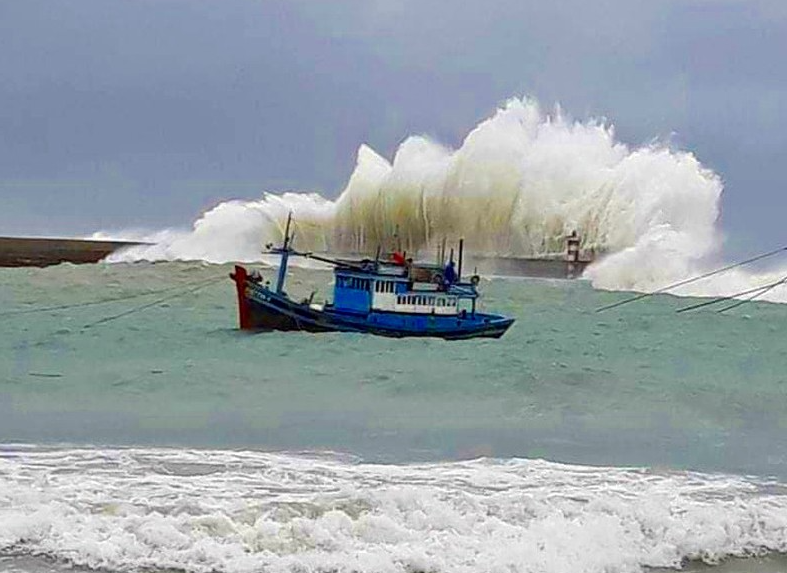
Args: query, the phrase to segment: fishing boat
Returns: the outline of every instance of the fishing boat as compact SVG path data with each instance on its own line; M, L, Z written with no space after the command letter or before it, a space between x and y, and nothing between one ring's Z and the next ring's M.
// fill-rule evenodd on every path
M288 218L282 247L269 247L269 252L281 256L274 287L257 272L248 270L237 264L230 276L236 285L240 327L244 330L299 330L311 332L325 332L338 331L367 333L391 337L437 337L445 339L466 339L480 337L500 338L514 322L514 318L480 312L477 308L479 278L476 274L466 281L462 280L462 241L459 246L458 269L451 257L447 265L413 263L398 252L382 261L379 255L375 259L347 260L334 259L307 252L299 252L292 248L290 231L291 217ZM292 299L284 289L289 259L293 256L302 256L333 265L334 269L333 303L316 303L312 297L299 301Z

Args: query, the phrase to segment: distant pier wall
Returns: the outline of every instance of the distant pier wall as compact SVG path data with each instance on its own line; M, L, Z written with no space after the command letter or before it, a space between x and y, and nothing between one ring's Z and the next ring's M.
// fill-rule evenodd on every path
M593 262L589 260L575 260L534 258L491 256L467 255L464 274L476 272L483 276L495 275L567 279L577 278L581 276L585 268Z
M505 276L543 278L566 279L579 278L592 260L578 257L564 258L499 256L467 253L464 260L463 273L465 279L476 272L482 276L498 275ZM366 258L374 259L374 255L366 253L326 253L321 254L328 257L347 260L356 260ZM415 256L416 261L431 262L428 257L421 257Z
M72 239L0 237L0 267L43 267L68 262L77 264L86 263L95 263L121 248L140 244L131 242L107 241Z

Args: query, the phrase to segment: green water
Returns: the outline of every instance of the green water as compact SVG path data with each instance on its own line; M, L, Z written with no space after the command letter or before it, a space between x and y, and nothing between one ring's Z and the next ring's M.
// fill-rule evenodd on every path
M573 463L724 470L739 473L787 475L787 448L782 437L787 419L787 348L783 341L787 305L749 304L724 316L709 312L674 314L688 299L660 296L598 314L594 309L627 295L595 291L585 282L508 279L483 280L484 308L518 318L511 330L500 340L453 341L382 338L357 334L247 333L237 332L233 284L228 278L201 290L87 329L83 326L155 300L155 296L98 306L3 317L0 326L0 441L34 443L144 444L225 447L251 446L271 450L329 449L383 461L441 460L483 456L540 458ZM76 303L161 289L227 275L231 267L184 263L62 266L45 269L8 269L0 271L0 305L5 310ZM317 300L329 293L330 272L292 269L289 289L298 297L317 289Z

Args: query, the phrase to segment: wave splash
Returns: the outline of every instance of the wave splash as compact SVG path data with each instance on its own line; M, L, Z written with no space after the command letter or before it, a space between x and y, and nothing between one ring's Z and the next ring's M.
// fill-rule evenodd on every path
M444 238L454 243L461 236L475 253L516 256L536 256L563 252L565 235L575 230L582 236L582 251L604 256L585 273L596 287L615 290L651 290L699 271L703 260L715 254L721 237L716 225L723 185L718 175L703 167L692 154L656 144L632 148L616 140L613 126L599 120L573 121L558 108L547 114L535 100L514 98L471 131L458 149L450 149L419 135L404 140L391 163L364 144L358 151L356 167L341 195L333 201L316 194L290 192L281 194L265 193L259 201L228 201L203 214L188 232L167 231L153 234L121 233L123 238L150 241L154 245L137 247L112 255L108 261L161 260L260 261L263 244L280 241L288 211L295 214L297 246L304 250L368 253L400 247L410 252L433 253ZM730 294L738 285L751 286L751 277L685 290L684 294ZM95 237L117 237L118 233L96 233Z
M649 567L678 567L688 558L713 563L729 556L759 555L787 549L787 493L782 485L722 475L653 472L648 470L570 466L535 460L494 460L401 466L360 464L337 458L244 452L149 449L45 449L7 446L0 458L0 552L43 555L100 570L180 570L190 572L423 571L462 573L501 571L524 573L533 571L624 572Z

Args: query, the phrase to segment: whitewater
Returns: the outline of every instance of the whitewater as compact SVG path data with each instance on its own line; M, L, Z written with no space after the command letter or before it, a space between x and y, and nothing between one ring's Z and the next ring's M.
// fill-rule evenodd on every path
M533 256L563 254L565 236L575 230L582 236L581 252L600 258L585 274L595 287L604 289L650 291L721 264L724 239L718 224L723 186L720 176L703 166L693 154L659 142L633 148L616 140L614 126L603 120L572 121L559 107L547 113L535 99L512 99L474 128L457 149L450 149L424 136L410 136L400 145L391 163L364 144L358 150L356 166L345 188L334 201L319 194L302 192L266 193L257 201L234 200L222 203L203 214L189 230L95 232L92 238L128 239L153 243L112 255L110 261L161 260L202 260L215 263L263 260L263 245L280 242L288 212L295 217L298 248L309 251L374 254L378 246L385 251L400 248L431 257L443 240L454 243L463 236L471 252L507 256ZM675 291L685 295L728 295L775 281L787 275L787 264L756 274L738 271ZM764 300L787 301L787 288L783 285L764 295Z
M730 476L656 472L643 469L577 467L534 460L491 460L400 466L367 464L334 456L289 455L247 451L139 449L61 449L9 447L0 452L0 546L66 558L74 565L115 571L156 570L251 572L259 571L452 572L456 573L566 571L589 573L608 571L638 571L643 567L679 567L692 559L713 563L732 555L758 555L787 548L787 489L778 484Z

